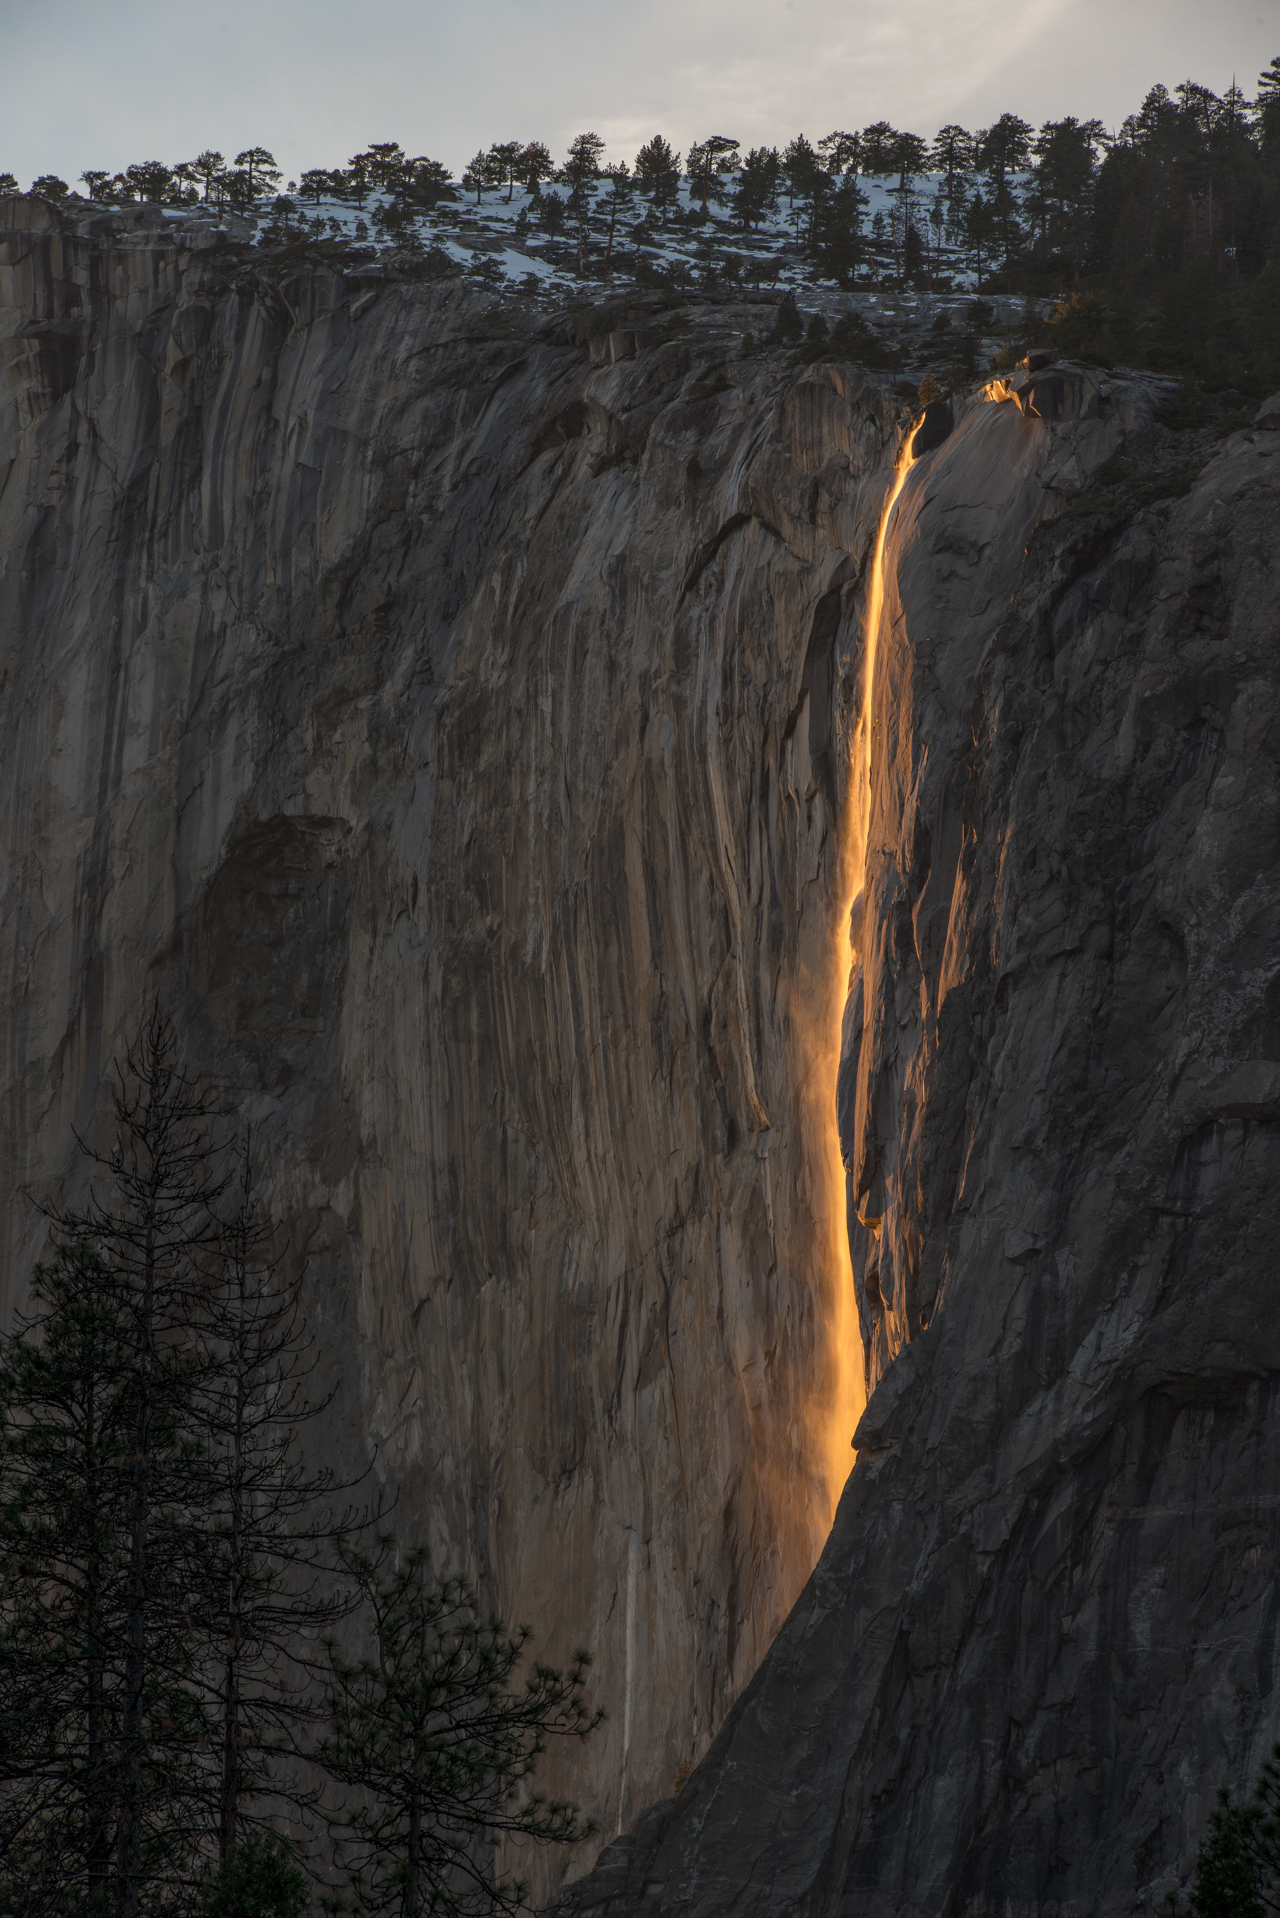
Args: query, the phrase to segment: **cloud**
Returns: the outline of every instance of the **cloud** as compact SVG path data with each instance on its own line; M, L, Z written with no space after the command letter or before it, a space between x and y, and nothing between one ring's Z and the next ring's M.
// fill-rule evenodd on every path
M1221 90L1237 72L1246 87L1280 45L1280 0L1005 0L467 0L264 0L221 0L217 8L182 0L0 0L7 72L45 76L40 84L8 90L0 163L24 180L48 170L74 180L84 168L159 156L173 161L209 144L228 152L262 141L293 174L308 164L336 165L372 139L395 138L459 167L478 146L503 137L543 138L560 151L575 131L591 126L624 156L657 130L681 147L715 129L755 144L885 119L928 135L947 119L976 127L1011 109L1034 122L1071 113L1117 125L1157 79L1172 85L1192 73Z
M684 125L698 128L732 120L747 140L775 140L803 127L811 131L857 126L883 116L928 134L957 113L957 103L993 94L993 82L1003 75L1008 91L1017 96L1017 69L1025 52L1065 11L1065 0L1024 0L1011 27L1007 9L988 0L953 0L945 7L832 6L824 0L749 0L731 33L714 31L704 17L697 32L672 36L677 52L665 80Z

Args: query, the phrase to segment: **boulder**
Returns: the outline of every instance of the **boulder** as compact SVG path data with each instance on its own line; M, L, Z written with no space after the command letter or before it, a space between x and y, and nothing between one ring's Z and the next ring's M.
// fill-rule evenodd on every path
M64 216L57 203L35 194L13 194L0 198L0 230L15 231L37 231L60 227L64 222Z
M916 429L911 442L911 457L915 459L942 444L953 431L954 421L952 405L949 400L940 399L929 402L926 406L920 424Z

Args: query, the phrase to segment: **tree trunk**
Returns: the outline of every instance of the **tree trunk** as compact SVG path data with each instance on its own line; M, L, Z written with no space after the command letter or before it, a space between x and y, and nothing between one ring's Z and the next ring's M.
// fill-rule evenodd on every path
M421 1801L416 1793L410 1796L409 1809L408 1853L404 1895L402 1905L403 1918L417 1918L421 1908L421 1886L420 1882L422 1835L422 1812Z
M240 1790L240 1660L243 1601L243 1575L244 1517L243 1510L246 1386L244 1353L237 1353L236 1403L233 1438L230 1560L228 1594L228 1636L224 1677L224 1727L219 1836L220 1860L224 1863L236 1841ZM244 1299L241 1285L240 1324L244 1324Z
M155 1301L154 1230L149 1223L146 1238L135 1440L129 1568L126 1607L126 1651L122 1739L124 1763L116 1900L119 1918L139 1918L142 1848L142 1758L146 1665L146 1627L148 1607L148 1561L150 1498L151 1403Z
M89 1910L98 1912L109 1886L111 1851L110 1795L106 1781L107 1749L105 1706L105 1651L101 1610L103 1565L95 1547L86 1570L87 1708L86 1716L88 1841L86 1859ZM86 1495L89 1512L97 1512L99 1495L96 1451L96 1403L91 1387L86 1408Z

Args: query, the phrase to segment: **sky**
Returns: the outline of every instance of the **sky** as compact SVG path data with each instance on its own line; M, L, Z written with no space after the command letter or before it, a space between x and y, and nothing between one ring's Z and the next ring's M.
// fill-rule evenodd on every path
M977 128L1010 109L1033 123L1070 114L1116 126L1157 80L1171 87L1191 76L1221 92L1236 74L1251 98L1258 72L1280 49L1280 0L201 0L0 0L0 166L23 184L48 171L74 183L87 167L116 171L133 160L184 160L209 146L231 157L248 145L268 146L290 178L310 166L336 167L372 141L391 140L457 168L496 139L544 139L558 158L575 132L593 129L607 140L609 158L631 159L639 143L660 131L679 149L712 133L767 145L885 120L928 137L946 120Z

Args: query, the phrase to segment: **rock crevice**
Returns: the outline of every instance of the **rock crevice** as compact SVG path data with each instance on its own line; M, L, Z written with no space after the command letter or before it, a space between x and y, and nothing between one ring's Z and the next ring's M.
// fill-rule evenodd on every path
M832 1334L842 1295L831 1240L842 1206L827 1103L808 1072L808 1026L841 989L831 970L844 772L837 747L858 693L857 579L894 419L886 393L840 370L798 380L737 354L739 333L695 324L598 367L572 326L519 324L457 286L351 285L318 264L272 271L234 247L182 247L171 234L9 228L0 234L0 829L3 833L3 1236L10 1311L41 1248L40 1219L20 1194L70 1196L83 1175L72 1137L100 1121L102 1077L154 994L179 1016L195 1066L241 1097L263 1155L264 1193L302 1261L326 1376L341 1384L331 1445L397 1484L401 1524L427 1540L441 1569L463 1569L555 1659L589 1644L607 1725L547 1779L617 1832L702 1753L808 1577L835 1505L829 1432L853 1429L857 1360Z
M590 1644L606 1726L546 1778L619 1834L575 1896L610 1913L1129 1913L1184 1868L1217 1783L1241 1783L1275 1737L1276 1333L1271 1300L1280 1100L1275 435L1262 418L1158 490L1176 455L1143 377L1056 366L970 396L920 428L874 375L741 354L732 313L707 307L589 339L576 319L518 322L457 286L370 285L159 232L54 229L30 205L0 229L0 926L6 1308L13 1310L42 1241L22 1192L74 1199L107 1065L156 993L180 1018L194 1065L243 1098L337 1398L332 1449L396 1483L401 1520L559 1658ZM873 699L863 714L868 567L904 429L918 452L888 524ZM871 729L866 817L854 745Z

